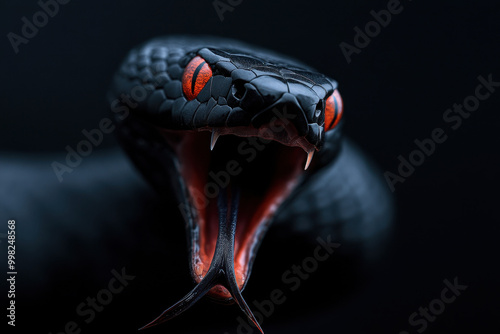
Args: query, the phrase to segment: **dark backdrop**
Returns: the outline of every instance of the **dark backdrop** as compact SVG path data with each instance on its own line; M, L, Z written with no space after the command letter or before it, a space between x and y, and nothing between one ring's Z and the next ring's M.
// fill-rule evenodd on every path
M498 100L500 88L454 130L443 119L444 112L475 93L479 75L500 82L500 12L494 1L401 1L403 10L364 47L347 62L339 46L343 42L354 45L355 27L363 29L374 18L370 12L386 9L388 1L243 1L220 19L211 1L72 1L59 7L59 12L15 53L6 35L10 32L21 35L22 17L31 18L40 8L36 1L3 0L0 6L1 57L0 150L4 152L21 152L26 155L43 152L64 159L66 145L75 145L83 138L81 130L95 128L107 110L105 95L112 75L128 50L151 37L170 34L210 34L231 37L280 51L300 59L337 80L345 103L346 133L386 171L397 173L399 154L407 158L417 147L413 140L429 138L433 129L443 127L448 137L404 183L397 183L394 191L399 215L386 257L372 271L373 278L367 288L355 294L333 313L310 315L309 320L301 320L300 314L286 308L277 312L278 319L284 319L289 311L296 315L293 329L299 332L376 333L398 333L403 330L416 331L408 322L408 316L441 295L445 279L455 279L469 288L427 327L426 333L457 333L486 332L488 328L498 328L499 296L498 245ZM112 135L106 135L104 143L96 149L103 152L118 145ZM303 308L323 298L320 294L304 298ZM54 332L65 321L53 316ZM20 310L18 322L27 322ZM162 330L169 331L169 323Z

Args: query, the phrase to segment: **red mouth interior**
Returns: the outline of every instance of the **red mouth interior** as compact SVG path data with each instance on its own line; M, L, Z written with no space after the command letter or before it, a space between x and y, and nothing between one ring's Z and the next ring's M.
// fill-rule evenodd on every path
M197 283L202 280L209 268L215 251L219 222L217 200L219 189L235 183L241 190L240 202L235 236L234 255L234 268L238 287L242 290L249 273L249 267L255 252L255 247L264 235L266 224L286 197L290 194L303 170L306 154L302 148L287 146L274 141L256 137L239 137L232 135L220 136L214 149L210 152L210 131L162 131L178 158L178 168L184 180L197 214L196 220L199 230L198 235L193 235L192 268ZM213 296L225 299L232 297L224 287L217 285L208 293Z

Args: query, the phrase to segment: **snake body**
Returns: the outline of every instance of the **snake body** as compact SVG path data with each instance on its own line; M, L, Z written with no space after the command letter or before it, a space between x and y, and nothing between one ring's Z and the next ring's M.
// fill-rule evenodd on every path
M236 41L222 38L174 36L152 40L131 51L115 75L109 95L110 104L118 126L118 137L131 158L148 181L162 194L173 195L184 217L189 241L191 274L197 284L191 292L145 327L149 327L177 316L206 294L220 300L235 301L260 330L259 325L241 294L248 280L257 251L266 231L271 223L283 230L313 235L328 232L338 241L358 244L368 256L373 256L391 221L391 201L372 165L353 144L342 137L343 107L336 81L289 57Z

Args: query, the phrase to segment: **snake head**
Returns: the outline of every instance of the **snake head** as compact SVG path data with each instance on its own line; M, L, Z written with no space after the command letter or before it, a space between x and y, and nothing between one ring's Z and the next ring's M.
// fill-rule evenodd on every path
M281 142L286 145L299 145L293 141L299 141L305 150L319 150L325 141L324 132L335 129L342 116L342 100L337 90L337 83L321 74L267 57L263 58L236 50L226 51L215 48L202 48L196 52L196 56L190 55L184 59L185 69L183 80L183 93L188 99L186 105L179 111L177 123L191 125L196 128L207 126L214 128L228 129L242 127L272 129L273 122L280 121L290 125L289 130L295 130L292 136L285 137ZM203 119L204 115L209 119Z
M230 40L202 38L168 38L154 40L132 51L115 77L110 94L111 109L115 114L120 131L118 135L126 150L148 180L161 192L173 192L177 198L180 210L186 221L191 258L190 269L197 286L176 304L164 312L146 328L163 322L183 312L205 294L220 300L236 302L259 329L260 328L240 293L247 283L258 248L273 217L303 181L335 157L340 146L342 115L342 101L335 81L292 59Z

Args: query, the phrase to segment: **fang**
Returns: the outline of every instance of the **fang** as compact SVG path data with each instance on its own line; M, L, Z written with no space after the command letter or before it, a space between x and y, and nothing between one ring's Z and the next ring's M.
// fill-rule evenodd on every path
M211 139L210 150L212 151L215 145L220 134L219 133L217 130L213 130L212 133Z
M304 170L307 170L310 164L314 154L314 150L312 150L308 152L308 154L306 164Z

